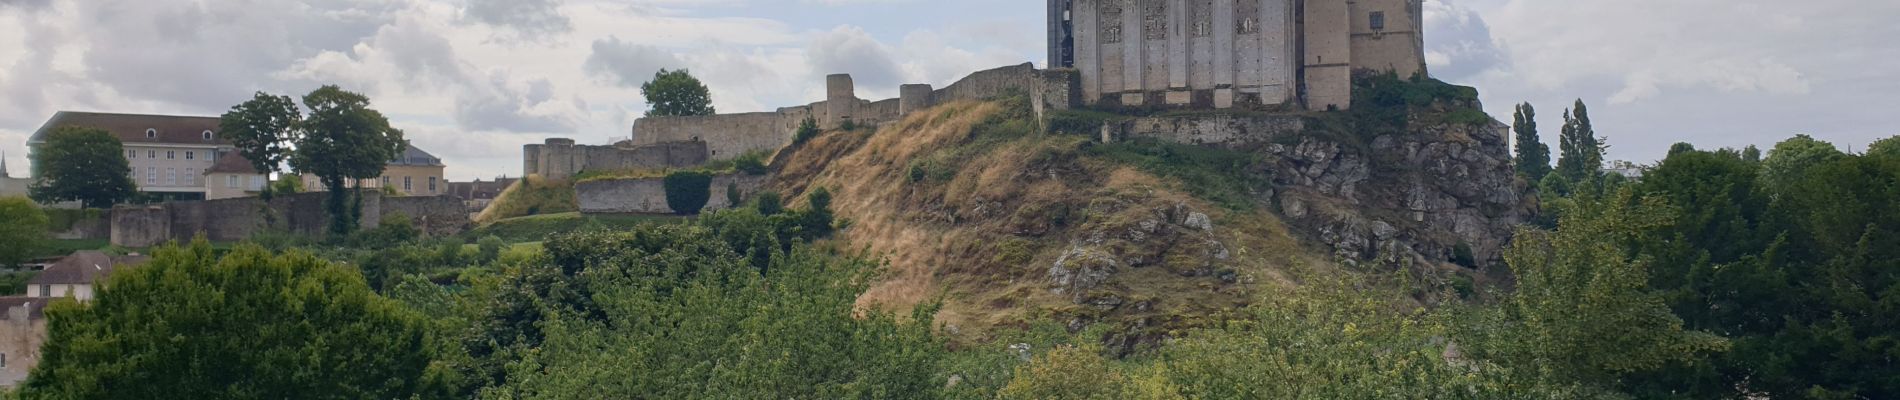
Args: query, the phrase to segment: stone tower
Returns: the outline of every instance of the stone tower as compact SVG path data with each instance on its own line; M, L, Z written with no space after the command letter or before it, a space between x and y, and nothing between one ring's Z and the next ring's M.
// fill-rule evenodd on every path
M1347 108L1351 102L1351 80L1354 70L1392 71L1406 77L1423 72L1422 0L1048 0L1049 67L1075 69L1081 74L1083 103L1093 105L1186 108L1229 108L1238 105L1270 106L1293 105L1318 110Z
M835 74L827 76L827 100L828 116L822 127L828 129L834 129L842 127L846 121L852 121L860 101L855 95L855 89L853 79L849 74Z

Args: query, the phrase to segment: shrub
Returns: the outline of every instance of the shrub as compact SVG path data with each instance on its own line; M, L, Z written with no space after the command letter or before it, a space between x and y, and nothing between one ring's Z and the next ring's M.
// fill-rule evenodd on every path
M25 261L44 246L47 240L48 217L35 203L23 197L0 198L0 222L0 238L0 262L0 266L13 266Z
M478 248L480 256L481 263L492 263L498 259L506 244L501 238L493 235L489 235L481 238L478 242Z
M1469 268L1478 268L1478 262L1475 257L1472 247L1467 243L1461 241L1454 246L1452 250L1452 260L1455 264Z
M748 175L765 175L769 170L765 162L766 153L761 151L748 152L734 159L734 169Z
M384 217L379 225L375 228L357 233L348 240L356 247L375 249L386 248L416 241L420 236L420 232L414 225L411 219L405 214L398 212Z
M710 198L710 192L712 176L704 172L692 171L682 171L669 174L665 177L663 182L667 204L677 215L696 215L705 207Z
M755 204L755 208L759 214L766 216L771 216L784 212L784 206L781 197L777 192L767 191L759 194Z
M794 136L793 141L794 144L802 144L817 136L820 132L814 117L809 114L800 124Z
M727 208L736 208L743 200L740 190L739 190L736 182L732 183L729 183L726 189Z

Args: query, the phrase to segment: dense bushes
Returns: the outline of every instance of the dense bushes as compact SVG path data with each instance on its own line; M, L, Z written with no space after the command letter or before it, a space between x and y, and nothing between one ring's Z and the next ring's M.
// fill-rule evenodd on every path
M699 214L710 200L712 176L706 173L697 171L680 171L669 174L664 178L663 183L667 205L677 215L694 215Z

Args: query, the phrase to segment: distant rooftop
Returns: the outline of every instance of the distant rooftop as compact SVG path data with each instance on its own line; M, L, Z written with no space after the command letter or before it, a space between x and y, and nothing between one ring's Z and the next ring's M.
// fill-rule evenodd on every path
M228 145L229 141L216 134L220 123L219 117L129 114L91 112L59 111L30 137L29 143L43 143L47 135L61 127L74 126L106 130L127 144L146 143L208 145Z
M442 160L425 151L417 148L412 144L405 148L404 152L396 159L389 162L390 165L431 166L444 166Z

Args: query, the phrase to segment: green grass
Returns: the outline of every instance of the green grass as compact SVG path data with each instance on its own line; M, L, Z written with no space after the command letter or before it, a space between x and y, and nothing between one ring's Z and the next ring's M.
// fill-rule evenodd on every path
M48 245L42 248L33 257L37 258L50 257L62 257L81 250L97 250L104 249L111 246L108 239L80 239L70 240L61 239L47 241Z
M570 232L586 228L615 229L626 229L644 224L661 223L671 223L683 221L683 217L652 215L585 215L578 212L567 212L505 219L474 229L462 235L467 238L478 238L493 235L511 243L540 242L551 234Z
M1267 173L1254 171L1255 167L1261 160L1260 156L1249 153L1143 139L1088 147L1087 154L1101 159L1132 166L1165 179L1180 182L1182 189L1197 197L1236 211L1252 210L1256 208L1253 191L1270 187L1271 181Z

